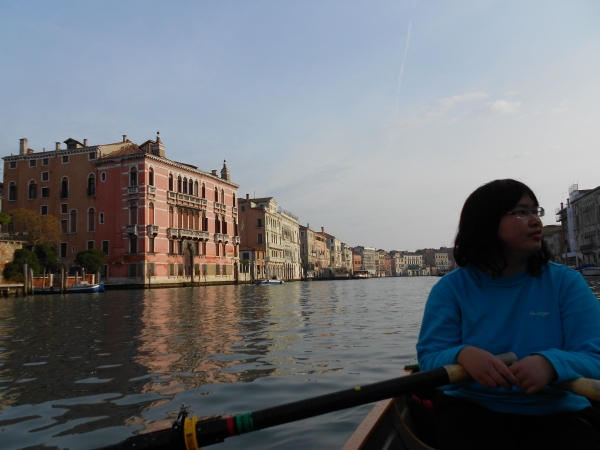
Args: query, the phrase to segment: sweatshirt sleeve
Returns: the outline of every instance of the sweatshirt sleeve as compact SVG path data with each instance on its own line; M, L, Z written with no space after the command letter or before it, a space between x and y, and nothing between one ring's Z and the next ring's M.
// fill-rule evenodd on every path
M429 370L450 364L455 364L458 353L463 348L461 332L461 311L457 300L445 279L441 279L433 288L430 293L426 304L417 346L418 359L421 370Z
M566 271L561 279L560 292L560 303L564 343L561 349L553 348L536 353L543 355L553 364L558 376L557 382L570 380L581 377L600 379L600 302L591 291L584 278L576 272Z

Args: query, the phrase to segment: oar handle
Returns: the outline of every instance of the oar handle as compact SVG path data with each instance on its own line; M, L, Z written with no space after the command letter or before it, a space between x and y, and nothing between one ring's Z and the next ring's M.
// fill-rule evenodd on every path
M470 376L461 364L445 365L444 367L448 373L449 380L449 384L453 384L468 379ZM517 357L515 353L511 352L497 355L495 356L508 366L517 361Z
M556 384L555 386L561 389L567 390L585 397L593 401L600 402L600 380L591 379L587 378L580 378Z

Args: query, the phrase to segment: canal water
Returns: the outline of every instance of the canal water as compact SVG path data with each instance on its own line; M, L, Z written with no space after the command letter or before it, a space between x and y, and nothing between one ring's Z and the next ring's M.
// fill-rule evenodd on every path
M169 428L182 404L188 405L191 415L239 414L391 378L399 374L404 364L412 358L427 294L437 279L429 277L290 283L273 286L216 286L138 291L110 291L99 294L0 299L0 447L5 450L26 448L91 449L119 442L136 433ZM373 405L366 405L231 438L211 449L288 449L341 448Z

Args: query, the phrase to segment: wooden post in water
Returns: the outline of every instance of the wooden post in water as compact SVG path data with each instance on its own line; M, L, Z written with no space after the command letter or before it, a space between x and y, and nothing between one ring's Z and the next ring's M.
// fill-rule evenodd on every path
M28 267L27 260L25 260L25 263L23 267L23 278L24 276L23 285L23 296L26 296L27 294L27 283Z
M42 276L42 291L45 291L46 285L46 269L44 266Z
M64 267L61 267L60 278L60 292L63 293L64 293L66 288L65 283L65 271Z
M29 294L32 295L34 294L34 288L33 273L33 269L30 268L29 271L29 275L28 279L29 283Z

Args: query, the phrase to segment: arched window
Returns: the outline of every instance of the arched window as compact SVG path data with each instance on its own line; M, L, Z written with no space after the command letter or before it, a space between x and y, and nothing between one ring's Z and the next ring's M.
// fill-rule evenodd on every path
M87 195L90 196L94 196L95 194L95 177L93 174L89 174L91 175L88 175L87 184Z
M202 198L206 198L205 185L206 184L202 183L201 192L201 196Z
M182 188L182 192L185 194L189 193L188 192L188 187L187 178L183 178Z
M149 206L149 213L148 222L150 225L154 225L155 210L154 203L150 203Z
M194 195L194 187L192 179L190 179L188 185L188 192L190 195Z
M148 178L148 183L150 186L154 186L154 169L152 168L149 169Z
M234 192L232 195L232 206L235 207L236 205L236 196Z
M17 198L17 187L15 182L10 182L9 186L8 195L8 200L13 201L15 201Z
M77 212L74 208L70 213L70 233L76 233L77 231Z
M138 221L137 222L138 217L137 216L138 212L138 208L137 203L134 202L130 204L129 211L129 224L132 225L137 225Z
M215 217L215 233L221 233L220 226L220 221L218 217Z
M218 190L217 187L215 187L214 194L214 201L216 202L220 201L219 200Z
M224 190L221 190L221 203L224 204L225 204L225 195Z
M65 199L63 198L68 198L69 185L69 181L67 177L63 177L61 180L61 185L60 198Z
M130 173L130 186L136 186L138 185L137 170L135 167L132 167Z
M197 197L199 193L198 188L198 183L199 182L195 181L194 186L194 195Z
M187 210L183 211L182 226L181 228L187 229L191 228L189 226L189 214Z
M169 191L173 191L174 190L174 186L172 185L174 184L173 175L171 174L169 174L169 187L168 185Z
M104 224L104 213L100 213L99 216L99 224Z
M33 180L32 179L29 183L28 188L28 199L35 199L37 196L37 185L35 181Z
M177 192L181 193L182 191L182 179L180 175L177 180Z
M93 208L89 208L88 211L88 231L93 232L95 231L95 209Z
M174 226L174 211L172 206L170 206L169 209L169 228L173 228Z

